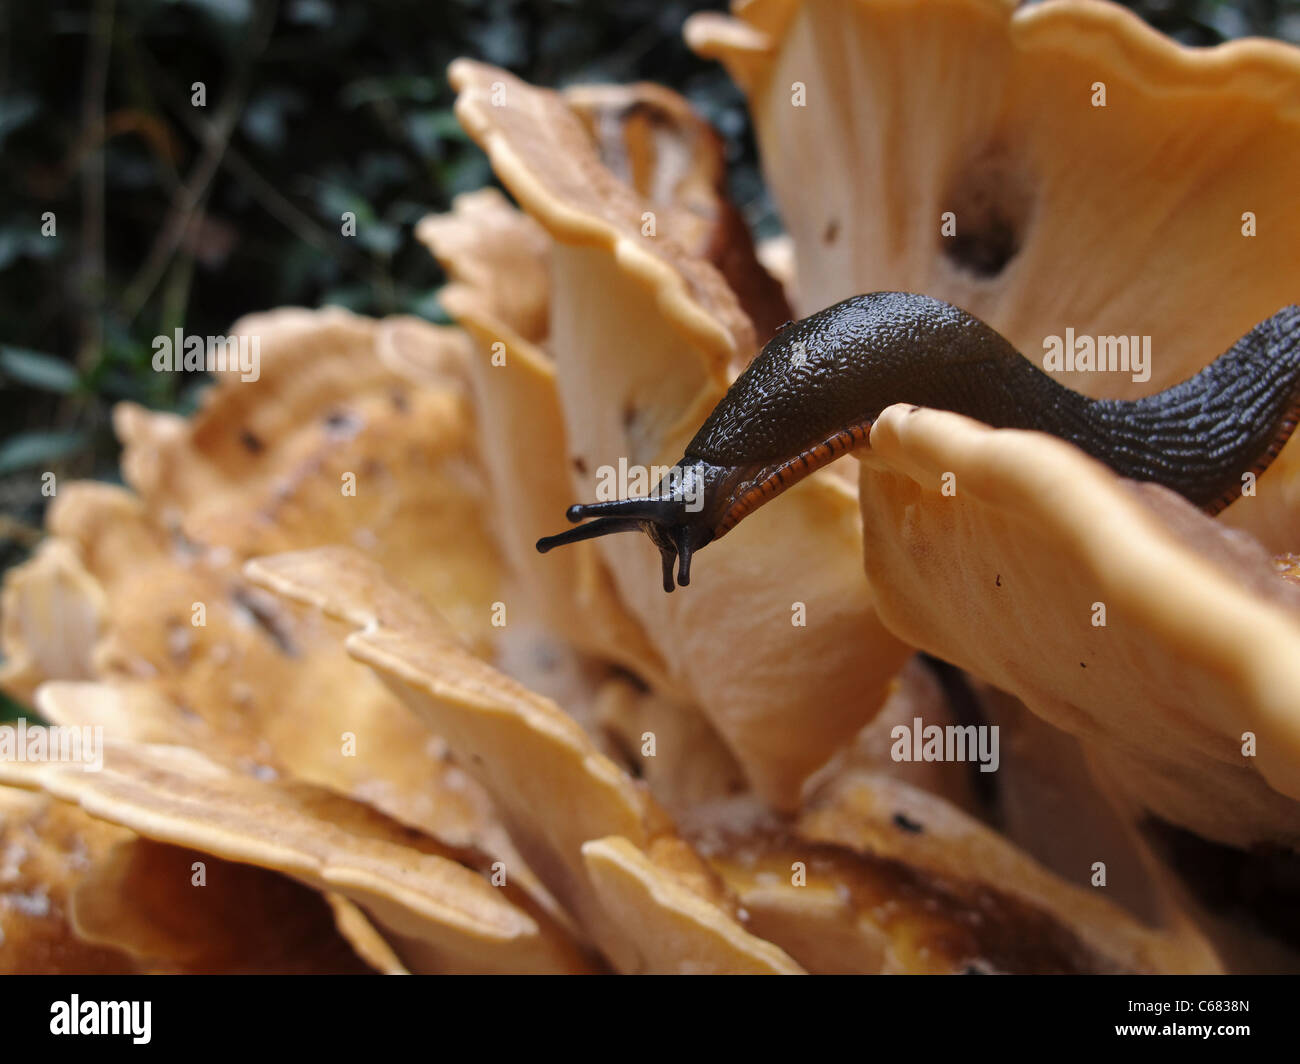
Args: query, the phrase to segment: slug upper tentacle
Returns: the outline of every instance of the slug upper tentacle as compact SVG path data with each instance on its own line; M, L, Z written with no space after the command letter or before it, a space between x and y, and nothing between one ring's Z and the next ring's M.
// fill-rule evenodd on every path
M674 562L680 584L689 584L692 554L733 528L744 517L816 469L868 443L870 427L883 408L901 402L958 412L995 427L1041 430L1072 443L1124 476L1167 486L1213 514L1240 496L1243 473L1262 472L1279 452L1300 418L1300 306L1288 306L1258 325L1198 374L1164 391L1136 400L1095 400L1065 387L1024 357L995 330L966 312L937 299L912 293L882 292L856 296L782 328L739 376L687 446L682 459L647 497L569 507L569 520L597 519L538 542L538 551L606 534L637 529L647 532L661 551L665 591L672 591Z

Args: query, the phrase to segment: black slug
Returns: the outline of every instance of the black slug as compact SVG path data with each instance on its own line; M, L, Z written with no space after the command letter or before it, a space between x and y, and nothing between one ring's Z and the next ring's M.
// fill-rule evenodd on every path
M883 408L901 402L958 412L995 427L1041 430L1074 444L1125 477L1168 486L1213 515L1241 494L1243 473L1265 470L1294 430L1300 410L1300 306L1288 306L1260 324L1195 376L1162 392L1136 400L1091 399L1060 384L1028 360L994 329L962 310L931 297L896 291L855 296L781 329L729 389L686 448L684 456L648 497L571 506L569 521L597 520L537 542L538 551L628 529L646 531L662 553L664 589L673 591L673 563L679 560L677 580L687 586L693 553L732 529L742 518L819 467L867 443L870 427Z

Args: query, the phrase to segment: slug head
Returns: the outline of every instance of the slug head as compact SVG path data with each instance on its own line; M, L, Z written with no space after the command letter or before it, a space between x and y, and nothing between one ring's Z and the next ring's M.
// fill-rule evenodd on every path
M674 591L674 565L677 570L675 580L683 586L689 585L691 561L694 553L715 539L714 514L722 469L698 461L688 466L676 465L660 482L651 496L585 504L574 504L565 514L572 523L594 518L590 522L564 532L538 540L536 549L543 554L556 547L619 532L644 531L660 550L664 591Z

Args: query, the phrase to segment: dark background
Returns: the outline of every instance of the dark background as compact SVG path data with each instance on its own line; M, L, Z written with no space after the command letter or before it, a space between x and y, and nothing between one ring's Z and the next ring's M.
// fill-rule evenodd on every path
M435 296L441 274L409 229L426 211L446 209L452 196L492 180L485 158L458 130L443 73L451 58L469 54L509 68L535 84L652 79L682 91L722 131L730 147L733 196L761 235L780 229L762 188L742 96L719 67L691 56L681 41L681 23L693 9L723 6L691 0L277 0L18 0L0 5L0 570L24 557L41 535L40 472L116 479L117 451L107 420L113 402L126 398L167 409L191 409L203 378L151 372L152 338L183 325L190 334L221 334L244 312L280 305L337 303L374 316L401 311L445 321ZM1189 44L1213 44L1229 37L1260 33L1300 41L1300 0L1147 0L1131 5L1152 24ZM357 238L339 239L340 214L356 211ZM190 106L190 85L206 83L207 107ZM41 215L56 213L57 237L40 236Z

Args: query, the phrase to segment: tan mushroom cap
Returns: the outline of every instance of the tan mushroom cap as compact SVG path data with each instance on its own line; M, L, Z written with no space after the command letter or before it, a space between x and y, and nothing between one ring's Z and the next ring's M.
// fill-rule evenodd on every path
M116 974L136 971L132 958L119 950L87 942L73 929L70 913L71 896L94 863L120 841L130 839L130 832L90 817L77 808L44 796L0 785L0 975L81 974Z
M313 614L296 615L280 600L247 583L226 551L194 551L159 528L137 498L115 486L78 482L62 488L46 519L53 536L34 560L10 574L4 646L13 659L0 680L20 697L33 698L35 683L52 679L35 696L46 719L68 725L102 725L110 738L189 745L234 765L284 773L356 795L454 844L471 844L508 855L508 842L480 788L442 757L440 743L373 676L340 651L338 634ZM86 662L64 672L62 645L70 630L59 619L69 611L79 618L77 631L98 633L79 650ZM355 735L355 756L343 756L347 734ZM196 602L204 605L203 625L193 624ZM66 683L89 676L112 683Z
M1287 555L1300 545L1300 448L1288 443L1264 473L1259 476L1253 494L1244 494L1216 518L1220 523L1247 532L1276 554Z
M1168 970L1133 966L1131 949L1122 960L1100 951L1082 935L1066 911L1047 912L1025 903L990 884L963 878L949 879L902 862L854 853L848 848L807 839L779 837L739 840L709 855L714 867L735 891L754 931L782 944L801 965L818 974L960 974L972 972L1023 974L1102 974ZM1127 919L1116 911L1110 922L1123 926Z
M1039 718L1015 697L966 676L974 704L969 715L998 730L999 765L996 773L990 774L995 815L985 819L1002 837L1061 878L1092 889L1094 861L1104 860L1106 871L1105 895L1147 924L1168 923L1167 912L1184 908L1168 887L1173 875L1152 849L1145 830L1147 814L1099 776L1080 740Z
M499 562L487 531L473 408L467 395L469 346L464 333L403 317L376 321L331 308L315 312L286 309L248 316L232 326L231 335L258 340L261 354L259 379L247 383L234 373L219 374L193 418L154 414L127 403L115 410L115 427L124 444L123 473L158 523L173 527L201 549L231 554L236 564L255 554L349 541L400 571L486 653L492 648L491 605L498 597ZM355 477L355 491L343 478Z
M1156 813L1210 838L1242 846L1260 842L1300 846L1300 592L1278 576L1269 554L1247 537L1223 528L1162 488L1129 485L1067 444L1041 434L993 430L958 415L897 405L886 410L871 430L871 457L862 462L864 561L886 621L899 636L1015 695L1041 717L1128 765L1120 783ZM943 475L955 474L955 496L941 494ZM1253 736L1255 753L1242 745Z
M448 68L448 80L459 93L455 110L461 124L489 155L495 171L523 208L554 236L569 243L603 248L614 254L621 268L635 275L656 294L664 314L691 330L719 373L726 360L749 353L755 344L751 325L724 279L710 264L692 255L672 236L642 239L644 202L601 165L582 123L557 94L532 87L505 71L467 59L457 59ZM690 230L690 220L674 221L670 212L680 209L669 205L661 228L665 234Z
M585 543L546 559L536 553L535 541L554 530L555 518L570 504L569 460L553 362L532 337L549 306L549 238L535 221L510 206L496 190L488 189L456 198L452 213L425 217L416 231L456 283L441 290L439 299L476 344L471 366L482 455L491 487L494 533L511 570L527 596L530 608L548 627L582 650L645 675L662 674L664 667L640 627L619 602L594 545ZM540 300L525 294L540 289Z
M345 896L335 892L326 892L324 896L334 915L335 925L339 932L352 946L358 955L375 971L381 974L396 975L411 974L408 968L362 909Z
M752 322L759 341L771 336L793 316L780 283L762 265L745 220L727 194L727 172L724 141L679 93L653 83L578 85L564 89L563 99L587 128L603 166L656 210L666 205L679 207L666 222L687 227L670 233L694 254L714 264Z
M681 974L802 974L803 970L781 948L753 936L737 925L718 922L715 907L697 894L662 874L643 851L624 838L613 837L586 842L581 849L583 861L601 904L614 920L638 926L641 955L635 971L675 971Z
M651 677L665 687L667 670L635 620L623 607L594 544L584 542L542 558L535 550L535 540L554 531L556 517L571 501L569 462L553 360L525 334L535 316L517 311L530 288L540 288L543 308L548 304L550 239L536 222L509 204L494 188L456 197L451 213L423 218L416 231L455 282L440 291L441 302L475 341L477 357L472 363L478 425L492 486L494 530L511 569L527 594L531 610L548 628L599 662L615 662L639 677ZM616 737L616 745L662 803L672 810L743 788L743 775L705 718L687 700L662 691L641 689L624 675L611 675L593 689L594 727ZM655 756L642 755L647 728L655 734ZM573 700L563 702L576 718Z
M53 724L71 727L102 727L106 736L123 741L189 746L207 750L211 756L273 775L276 771L257 759L266 753L261 736L242 737L214 730L206 719L179 707L169 697L164 687L145 680L116 680L111 682L93 681L48 681L37 688L32 701L41 718Z
M902 862L915 878L912 887L943 894L953 892L958 900L947 915L961 924L962 900L983 895L1001 912L987 944L1014 961L1020 946L1027 947L1026 955L1056 939L1051 923L1066 930L1102 963L1138 972L1217 972L1222 969L1213 949L1170 896L1163 896L1157 925L1137 921L1101 889L1073 885L1054 875L996 832L939 799L896 778L878 773L858 772L846 774L818 795L798 819L797 830L808 841L849 850L872 862ZM934 913L913 896L902 904L904 925L932 920ZM902 959L897 947L911 951L924 940L907 933L905 925L896 943L895 958ZM1039 915L1017 914L1018 902ZM1033 941L1045 931L1045 943Z
M761 835L742 835L728 852L707 851L703 864L638 787L599 754L579 728L552 703L530 693L464 652L434 617L412 626L413 608L399 607L371 564L342 550L323 550L254 561L249 574L264 584L361 626L348 641L349 651L387 675L417 712L427 716L495 795L522 850L554 893L622 971L789 971L795 967L785 954L804 949L801 961L815 970L939 970L973 956L1010 967L1074 970L1208 970L1214 957L1201 941L1142 927L1109 902L1093 899L1039 868L1003 840L923 792L908 788L910 800L862 818L878 832L900 808L926 810L926 820L961 826L946 833L973 837L949 863L936 870L934 856L916 860L908 843L875 844L873 850L904 864L876 893L900 906L911 897L917 912L886 927L866 902L852 919L845 916L842 893L862 876L861 862L846 853L834 858L823 890L778 887L746 862L755 852L780 862L814 851L820 860L831 841L820 827L773 850ZM982 905L997 906L1002 916L981 949L942 953L953 940L970 941L970 914ZM963 908L960 887L991 853L1000 859L975 893L983 900ZM885 781L875 789L894 798L893 784ZM841 901L837 909L826 904L831 894ZM859 835L839 846L863 844ZM706 809L704 835L713 826ZM751 934L761 926L766 943Z
M132 957L142 972L184 974L369 974L372 970L336 929L332 910L316 892L284 876L257 867L228 862L194 850L133 838L116 844L77 885L72 897L72 920L78 936L86 942L118 949Z
M678 92L649 81L627 84L594 84L569 86L561 92L565 104L581 120L596 149L597 159L614 177L652 205L678 205L687 216L688 227L678 237L684 245L700 254L712 241L720 205L725 199L725 158L721 138Z
M815 3L808 0L753 0L735 6L740 27L708 14L690 20L686 38L696 50L722 59L749 95L767 175L796 248L804 314L860 292L888 289L924 292L961 305L997 328L1027 353L1041 352L1043 336L1072 326L1080 333L1152 336L1153 377L1140 386L1119 375L1062 377L1078 390L1137 395L1176 383L1198 369L1259 321L1293 300L1300 275L1300 220L1290 208L1300 153L1299 49L1253 39L1201 50L1179 46L1118 5L1092 0L1061 0L1022 7L1004 0ZM1018 250L996 275L980 276L953 263L954 249L939 234L940 214L955 212L958 237L992 237L999 223L1008 227ZM1259 235L1243 238L1241 214L1255 211ZM1092 106L1095 82L1107 84L1106 107ZM793 82L806 86L805 106L792 105Z
M347 651L376 670L416 713L447 739L458 759L492 793L515 842L543 882L619 971L678 970L686 957L714 957L721 970L789 971L794 965L774 947L750 935L717 903L691 884L709 876L703 865L674 841L670 823L648 794L599 751L576 723L551 701L538 696L469 653L434 614L415 620L419 607L394 588L373 562L341 547L255 560L248 565L249 576L262 585L362 627L346 640ZM638 877L649 877L649 886L634 890L620 880L597 883L583 856L584 843L615 836L650 859L636 864ZM670 958L661 952L655 936L668 923L695 938ZM697 894L685 922L680 912L683 888ZM636 899L647 909L635 920L625 918L624 908ZM389 605L399 596L408 603L399 609Z
M483 301L479 312L489 320L500 322L530 344L542 344L549 331L550 274L548 261L551 244L545 230L527 215L513 208L497 189L489 187L455 196L450 213L426 216L416 225L415 236L431 250L454 281L477 294ZM493 448L484 448L484 458L490 458Z
M482 791L443 757L445 750L369 673L342 654L337 637L315 617L297 619L283 602L248 586L237 569L247 552L343 539L399 568L486 652L495 646L490 609L499 596L500 562L488 535L467 369L470 345L463 333L400 316L375 322L333 308L323 311L283 310L245 318L231 332L260 340L260 375L255 382L221 374L191 420L119 406L116 421L126 446L124 466L139 495L103 485L74 484L61 489L47 520L52 535L31 563L6 574L1 684L29 701L43 680L112 679L93 699L50 699L51 719L73 724L84 709L123 738L194 745L234 764L270 767L359 796L455 844L475 844L517 860ZM357 473L358 494L344 495L340 479L344 470ZM122 713L117 687L134 699L134 717ZM358 737L355 757L342 756L348 733ZM207 612L196 624L195 604Z
M93 650L105 610L104 593L98 582L88 573L71 545L56 539L45 539L25 564L7 569L0 595L0 644L5 654L0 666L0 685L16 699L29 703L37 687L47 678L88 679L94 676Z
M815 794L831 780L862 770L892 775L975 816L983 813L981 797L973 785L974 775L969 764L955 761L897 761L891 754L895 744L892 730L900 725L911 729L916 719L942 727L959 723L952 698L918 655L914 655L890 684L886 700L879 714L810 779L806 788L806 796Z
M788 234L782 233L764 239L757 245L756 253L765 270L780 283L790 306L800 305L797 278L795 271L795 254L794 245Z
M747 790L743 772L705 716L693 705L615 676L604 682L596 693L594 723L604 736L610 737L625 766L646 784L658 802L675 816L699 804L735 795Z
M1214 972L1223 968L1215 950L1186 912L1183 896L1168 883L1167 874L1129 828L1109 837L1093 833L1074 858L1081 867L1053 871L987 824L897 775L898 765L875 770L848 764L821 783L797 818L785 822L749 799L697 806L684 815L681 830L737 899L748 929L776 943L811 972L935 974L973 970L1033 973L1064 972ZM1140 916L1127 907L1135 870L1125 866L1135 849L1151 903ZM1098 859L1114 874L1102 890L1087 881ZM1005 761L999 769L999 780L1009 772Z
M996 776L996 829L1005 838L1052 872L1118 903L1147 926L1179 934L1179 929L1192 930L1211 947L1226 972L1293 972L1300 968L1300 951L1286 945L1275 916L1267 906L1222 906L1223 867L1239 861L1254 880L1271 875L1288 859L1287 851L1249 855L1213 844L1153 818L1114 781L1114 769L1089 756L1080 741L1036 716L1013 696L982 684L972 683L980 717L1000 730L1001 763ZM1097 860L1105 863L1105 888L1095 887Z
M1300 48L1255 38L1199 50L1178 45L1120 6L1095 0L1063 0L1027 5L1001 0L847 1L751 0L734 5L735 18L705 12L688 19L685 38L698 53L720 59L748 95L768 182L795 248L801 315L861 292L899 290L922 292L961 306L1003 332L1027 357L1040 361L1048 335L1151 337L1151 379L1136 383L1128 373L1056 373L1064 383L1087 394L1126 397L1152 393L1190 377L1256 324L1297 299L1300 288L1300 213L1294 210L1294 174L1300 170ZM1258 497L1241 500L1224 514L1225 522L1256 532L1275 552L1292 549L1284 534L1300 516L1300 445L1293 443L1260 482ZM956 236L941 235L945 211L955 215ZM1098 84L1105 85L1106 106L1093 106ZM796 82L803 86L803 106L793 105ZM1250 213L1257 235L1242 235Z
M449 74L460 91L456 112L521 205L553 235L550 328L569 457L578 469L569 501L591 498L598 470L626 462L646 467L670 465L724 390L724 364L752 354L753 334L712 266L687 254L662 224L656 237L642 236L636 196L599 164L588 137L560 97L478 64L458 61ZM667 667L668 676L645 678L702 707L765 799L786 808L796 804L801 782L876 712L907 651L878 623L860 566L855 494L834 476L814 476L766 508L764 522L745 523L708 551L690 591L664 596L657 554L640 536L609 537L597 543L625 606L635 616ZM495 84L504 85L505 107L491 104Z
M1106 871L1105 896L1142 922L1157 929L1184 922L1180 914L1194 909L1172 884L1173 874L1152 846L1146 830L1146 813L1101 779L1078 739L1045 722L1012 696L980 682L952 666L917 655L904 669L883 711L810 784L809 805L824 806L826 793L838 793L848 780L892 779L944 802L997 832L1004 848L1009 847L1062 880L1095 891L1093 862L1104 859ZM986 773L970 761L897 760L899 725L911 735L919 717L922 727L986 726L996 741L996 771ZM968 870L967 874L998 887L998 882ZM891 834L899 825L891 821L887 829Z
M408 947L422 970L452 972L558 972L584 970L588 965L567 934L517 888L494 886L460 860L483 859L451 849L352 800L309 785L259 780L233 773L195 751L180 747L106 742L103 771L86 773L79 764L0 762L0 781L44 791L156 841L199 850L227 860L282 872L318 890L340 892L370 913L399 951Z

